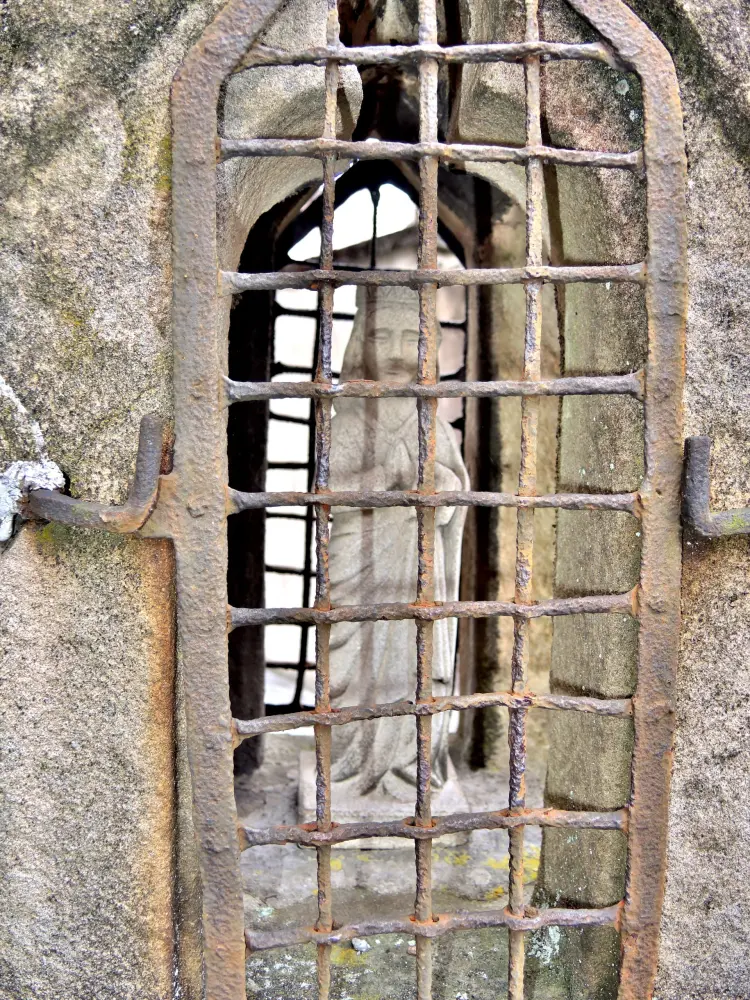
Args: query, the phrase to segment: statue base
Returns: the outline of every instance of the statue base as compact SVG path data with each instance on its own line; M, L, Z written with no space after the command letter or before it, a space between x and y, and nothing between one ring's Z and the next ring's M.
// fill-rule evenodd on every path
M334 785L332 800L332 815L335 822L339 824L401 820L413 814L416 790L412 802L403 802L381 794L364 796L355 791L353 781ZM302 824L314 822L316 817L316 777L315 752L304 751L300 753L298 799L298 822ZM460 786L453 764L448 760L448 779L442 788L432 790L432 812L435 817L472 811ZM335 850L348 849L367 850L405 848L413 849L414 840L398 837L379 837L375 838L363 838L335 845ZM467 843L468 833L459 833L442 836L437 843L445 847L452 847Z

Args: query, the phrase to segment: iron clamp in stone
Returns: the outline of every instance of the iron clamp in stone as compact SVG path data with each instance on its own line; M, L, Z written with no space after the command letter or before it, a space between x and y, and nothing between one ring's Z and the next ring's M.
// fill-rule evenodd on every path
M717 538L750 533L750 507L740 508L714 513L710 509L710 472L711 438L704 435L686 438L685 451L685 467L682 510L684 524L700 536L706 538Z
M140 531L154 510L158 499L162 458L163 422L160 417L152 414L143 417L140 424L135 474L129 489L126 502L122 505L106 505L91 501L83 501L54 490L41 489L30 491L24 514L26 518L42 519L76 527L95 528L119 534L130 534Z

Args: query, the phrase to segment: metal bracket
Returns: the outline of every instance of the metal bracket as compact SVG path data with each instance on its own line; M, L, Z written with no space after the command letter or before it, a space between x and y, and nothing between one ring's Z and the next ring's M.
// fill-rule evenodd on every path
M135 474L124 505L118 506L80 500L52 490L43 489L30 491L25 515L76 527L95 528L119 534L130 534L138 531L146 522L156 506L159 490L162 454L163 420L155 415L146 415L141 419Z
M743 534L750 534L750 507L714 513L710 509L710 469L711 439L705 435L686 439L685 452L685 472L683 498L683 520L685 525L691 528L699 535L706 538L715 538Z

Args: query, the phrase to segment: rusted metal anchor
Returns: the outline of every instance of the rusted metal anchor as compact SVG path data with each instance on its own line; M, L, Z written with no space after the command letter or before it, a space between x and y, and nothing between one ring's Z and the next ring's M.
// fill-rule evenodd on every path
M134 533L144 525L155 508L159 491L162 451L163 421L155 415L146 415L141 419L135 473L125 504L118 506L80 500L52 490L43 489L30 491L27 504L27 516L79 527L94 528L120 534Z
M685 473L683 495L683 522L698 534L706 538L716 538L742 534L750 534L750 506L722 512L710 512L710 466L711 440L707 435L687 438L685 448Z

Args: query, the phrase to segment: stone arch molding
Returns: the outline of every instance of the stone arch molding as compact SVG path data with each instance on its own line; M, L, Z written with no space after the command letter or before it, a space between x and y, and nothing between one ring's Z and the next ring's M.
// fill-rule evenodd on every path
M203 993L212 1000L237 1000L244 996L245 956L242 897L232 780L232 747L227 682L226 624L220 612L226 605L226 410L218 398L225 366L229 297L221 294L219 270L234 269L251 226L261 213L317 174L317 165L244 162L230 166L217 186L217 115L221 102L227 134L268 134L290 122L299 134L319 135L321 122L311 108L322 108L322 69L288 70L261 71L256 84L226 80L247 50L261 35L302 45L325 44L324 4L302 0L231 0L188 55L173 84L174 383L176 435L174 473L164 485L151 534L165 533L176 540L180 666L186 706L185 740L192 784L195 904L202 925ZM635 701L636 749L630 826L628 892L622 917L623 949L620 995L623 1000L645 1000L651 994L656 968L666 845L667 802L679 620L679 488L681 468L681 400L685 306L684 143L676 77L670 57L662 45L622 0L568 0L569 6L589 22L643 82L649 250L646 289L649 324L649 381L655 392L647 396L646 473L643 496L654 525L644 532L638 696ZM362 94L354 72L342 75L348 112L355 121ZM522 202L510 174L500 184ZM469 3L479 17L489 6Z

